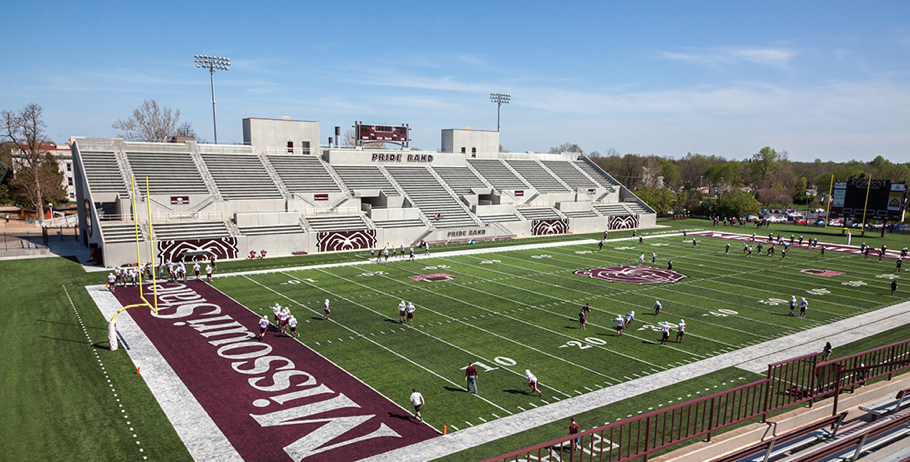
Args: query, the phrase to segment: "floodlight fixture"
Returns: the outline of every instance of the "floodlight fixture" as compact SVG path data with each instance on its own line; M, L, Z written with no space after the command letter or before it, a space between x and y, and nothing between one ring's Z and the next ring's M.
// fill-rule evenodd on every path
M500 113L502 104L508 104L512 95L500 93L490 93L491 102L498 104L497 105L497 132L499 132L501 127L500 122Z
M215 108L214 81L214 72L217 70L222 70L226 71L230 69L231 62L230 58L207 55L196 55L194 56L196 67L199 68L208 69L210 73L213 113L214 139L217 145L217 128Z

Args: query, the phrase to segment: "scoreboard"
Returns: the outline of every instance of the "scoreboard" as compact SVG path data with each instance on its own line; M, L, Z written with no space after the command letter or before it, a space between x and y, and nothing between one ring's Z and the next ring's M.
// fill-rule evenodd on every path
M831 218L843 218L862 219L865 213L866 220L870 219L902 222L906 205L907 183L883 179L872 179L870 184L870 179L850 179L842 182L835 182L831 196L830 211Z
M397 127L392 126L368 125L357 123L355 127L358 142L386 142L407 144L409 133L409 127L405 125Z

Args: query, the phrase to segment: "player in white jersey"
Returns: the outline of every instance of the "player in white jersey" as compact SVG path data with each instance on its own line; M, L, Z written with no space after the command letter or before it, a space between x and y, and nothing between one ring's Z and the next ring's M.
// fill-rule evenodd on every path
M659 301L655 301L654 309L655 311L655 315L659 314L662 309L662 305Z
M279 326L280 331L285 332L287 328L288 322L290 315L289 309L286 306L279 314L280 325Z
M404 246L402 243L400 246L400 254L401 258L404 258L405 256L405 251Z
M269 322L268 324L267 316L263 315L261 319L259 321L260 332L259 337L259 341L262 341L266 332L268 328Z
M406 304L404 300L402 300L398 306L399 314L399 321L400 325L405 323L406 309Z
M135 268L131 268L129 269L129 273L130 281L132 286L136 286L138 283L138 270Z
M206 267L206 271L208 283L212 281L212 276L213 270L211 266L207 264Z
M119 266L115 266L114 269L115 282L117 283L121 282L122 278L121 273L121 269Z
M682 340L684 335L686 326L685 321L681 319L678 325L678 331L676 337L676 342L680 344Z
M671 325L669 323L665 323L661 325L662 333L661 345L666 345L669 338L670 332L672 329Z
M195 276L197 280L200 278L200 266L197 261L196 263L194 263L193 269Z
M799 305L800 311L800 317L805 319L808 306L808 303L805 298L801 298Z
M114 292L116 283L116 277L113 272L108 275L108 285L107 283L108 289L112 292Z
M790 316L794 316L794 312L797 305L797 301L795 296L791 296L791 298L789 302L790 313L789 314Z
M614 320L616 323L617 336L621 336L623 331L624 325L624 320L622 316L620 315L621 316L617 316Z
M633 322L635 317L635 313L636 312L632 311L628 313L627 314L624 323L624 327L628 328L629 327L631 326L632 320Z
M644 254L642 251L639 256L639 264L643 264L644 262Z
M329 319L330 311L330 306L329 308L330 303L328 299L325 299L324 306L324 311L323 320Z
M297 330L296 331L297 325L297 321L295 317L294 316L290 316L288 323L290 334L291 335L295 337L298 337Z
M533 391L538 393L539 397L542 397L542 394L539 389L538 379L527 369L525 370L527 380L529 381L525 383L534 390Z
M416 311L416 307L415 306L412 302L407 302L406 313L407 324L412 326L414 313Z
M281 306L277 303L270 309L272 309L274 317L274 324L279 325L281 309Z

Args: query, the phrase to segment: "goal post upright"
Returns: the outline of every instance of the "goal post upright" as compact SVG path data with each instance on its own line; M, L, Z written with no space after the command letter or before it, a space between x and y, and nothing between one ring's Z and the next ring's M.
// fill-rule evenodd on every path
M154 233L151 216L149 194L149 181L147 175L145 179L146 187L146 198L149 233L149 243L150 261L152 264L152 270L151 272L154 304L149 304L156 316L158 314L157 305L157 281L154 260L155 260L154 247ZM139 296L142 296L141 291ZM142 298L145 301L144 295Z

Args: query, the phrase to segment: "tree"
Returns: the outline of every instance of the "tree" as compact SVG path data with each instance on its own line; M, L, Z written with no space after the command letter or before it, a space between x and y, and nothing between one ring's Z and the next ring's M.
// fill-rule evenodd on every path
M717 202L717 212L720 216L731 217L742 217L759 212L761 206L757 200L749 193L734 189L722 195Z
M767 185L766 181L771 178L781 170L788 157L786 151L778 152L770 147L766 146L752 156L751 165L753 172L753 178L761 182L761 186Z
M37 169L40 183L42 187L42 205L49 203L58 204L67 202L66 191L62 184L64 175L59 169L59 165L56 158L50 152L44 151L44 155ZM34 206L35 189L33 185L33 175L29 173L21 175L17 173L9 183L9 196L16 203L20 205ZM19 172L25 172L24 168Z
M43 220L46 196L54 197L52 191L62 188L59 173L56 177L56 184L52 184L55 177L51 173L49 162L53 164L53 172L57 171L56 162L44 147L50 143L45 131L46 126L42 118L42 109L40 105L31 102L17 112L4 110L0 115L0 133L18 148L17 171L14 179L15 187L25 199L35 210L39 220Z
M636 195L658 213L663 213L668 212L673 209L675 195L667 188L650 188L646 189L640 189L634 192Z
M112 124L112 128L119 130L118 136L127 140L153 142L164 142L175 136L197 136L189 122L179 123L180 110L173 111L169 108L159 106L156 100L144 100L140 106L134 109L131 116L125 120L119 119Z
M570 143L566 142L556 147L551 147L548 153L557 153L566 152L573 153L584 154L584 150L577 145L578 144Z

